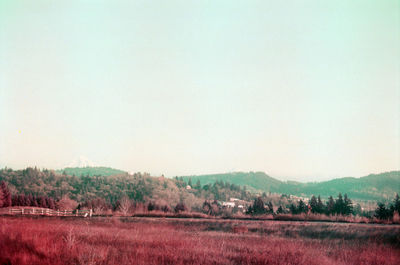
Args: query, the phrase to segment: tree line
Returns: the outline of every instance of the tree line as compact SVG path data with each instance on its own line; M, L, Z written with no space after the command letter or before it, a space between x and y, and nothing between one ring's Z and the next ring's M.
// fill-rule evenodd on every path
M362 215L363 213L359 204L355 207L350 198L345 193L343 197L340 192L335 200L331 195L326 202L323 202L320 196L317 197L313 195L310 199L308 203L301 199L296 203L291 203L285 207L279 206L275 213L272 202L265 203L261 197L255 198L253 204L247 209L246 213L251 215L272 214L307 214L311 213L315 214L334 215L341 215L345 216L354 215ZM387 220L392 219L395 214L400 214L400 201L399 196L397 193L395 197L389 204L378 202L377 207L373 213L366 217L374 217L381 220Z
M177 213L189 210L183 202L178 203L172 208L168 205L165 204L161 205L151 201L147 203L136 201L125 196L115 202L115 206L108 202L103 198L98 198L86 201L82 203L78 203L67 196L57 200L47 196L39 196L19 194L11 195L6 182L2 181L0 184L0 208L5 207L18 206L35 207L64 210L72 210L91 209L96 213L103 213L107 211L121 211L125 213L133 212L134 210L151 211L173 212Z
M291 203L284 208L280 205L276 211L276 214L285 214L289 213L294 214L310 213L332 215L336 214L339 215L349 215L354 213L353 208L353 204L346 194L344 196L340 193L335 201L331 195L328 200L329 201L323 202L320 196L317 197L313 195L307 204L302 198L296 203ZM275 214L273 207L272 202L265 204L262 198L258 196L254 201L252 206L248 209L247 214Z
M386 220L391 219L393 218L394 214L400 214L400 199L398 194L396 194L395 198L392 203L387 204L380 202L379 201L378 206L376 210L375 209L375 214L374 216L382 220Z
M138 203L147 203L161 201L166 201L157 203L162 206L167 203L172 209L180 202L186 202L189 208L201 209L201 204L204 199L227 200L232 197L240 198L246 200L251 200L252 196L245 188L237 185L226 182L218 182L211 184L202 185L199 181L195 183L187 183L181 178L172 178L174 179L152 177L145 173L123 174L112 176L92 176L88 175L76 176L65 175L52 170L32 168L28 168L21 170L13 170L9 168L0 169L0 181L5 181L8 185L11 194L19 194L25 196L32 196L36 198L47 197L52 198L56 201L60 200L66 196L82 206L100 199L105 201L100 208L105 208L109 210L113 210L117 207L118 201L125 196ZM191 189L187 189L187 184L191 184ZM196 201L195 206L188 201ZM100 204L98 200L95 205Z

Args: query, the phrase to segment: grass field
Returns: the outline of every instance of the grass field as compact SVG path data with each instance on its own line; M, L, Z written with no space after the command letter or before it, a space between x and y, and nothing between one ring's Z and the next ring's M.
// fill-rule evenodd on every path
M310 222L271 221L252 221L189 219L143 218L94 218L90 219L74 218L37 217L33 218L19 217L0 217L0 264L176 264L400 264L400 225L390 225Z

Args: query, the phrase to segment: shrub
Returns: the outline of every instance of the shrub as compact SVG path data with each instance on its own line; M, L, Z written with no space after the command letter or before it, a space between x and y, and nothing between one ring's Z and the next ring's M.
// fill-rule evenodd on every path
M181 202L177 204L174 209L175 213L178 213L183 211L187 211L187 207Z

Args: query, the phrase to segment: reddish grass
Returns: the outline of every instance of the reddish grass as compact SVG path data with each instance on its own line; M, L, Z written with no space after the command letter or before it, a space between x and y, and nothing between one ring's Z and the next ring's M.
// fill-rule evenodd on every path
M183 219L149 218L94 218L90 219L54 218L0 217L0 264L176 264L398 264L400 257L400 226L338 223L319 223L270 221Z

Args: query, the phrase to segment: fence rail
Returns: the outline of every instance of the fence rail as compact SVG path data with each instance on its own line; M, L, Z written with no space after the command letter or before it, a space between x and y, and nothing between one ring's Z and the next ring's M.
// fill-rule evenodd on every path
M89 210L73 210L75 211L67 210L56 210L45 208L20 207L16 208L11 207L7 208L4 208L0 209L0 214L19 215L34 215L55 216L72 216L87 217L91 217L93 213L91 209Z

